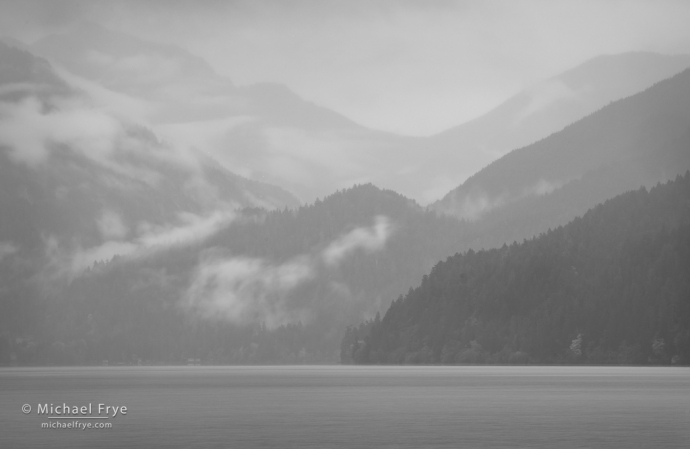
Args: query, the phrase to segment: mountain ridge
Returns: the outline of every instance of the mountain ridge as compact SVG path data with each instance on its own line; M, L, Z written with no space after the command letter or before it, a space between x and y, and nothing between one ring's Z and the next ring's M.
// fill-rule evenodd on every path
M690 88L690 71L686 70L671 78L660 82L640 93L614 102L555 133L528 146L512 151L472 176L460 186L432 205L433 209L463 215L463 203L471 205L477 201L490 204L485 209L491 210L490 202L500 200L504 202L519 201L526 190L535 189L541 181L546 184L544 190L552 191L592 170L642 156L654 156L656 147L664 148L664 141L676 139L687 132L690 110L687 105ZM666 161L665 167L673 177L675 168ZM668 154L660 157L668 159Z
M129 92L148 99L147 114L156 132L171 141L201 148L242 176L282 186L308 202L354 184L368 182L400 192L425 204L435 201L501 154L544 137L605 104L606 99L630 95L648 87L649 83L672 75L683 65L690 66L690 58L639 53L600 57L564 73L586 77L580 83L555 77L518 95L519 104L506 112L506 103L477 119L459 126L481 128L471 140L465 130L459 134L453 128L437 135L428 137L399 136L367 128L326 107L303 100L293 92L274 84L226 87L218 78L198 79L186 78L178 71L153 70L161 81L160 87L142 92L137 91L136 77ZM55 49L52 56L63 63L67 69L88 77L87 68L97 63L88 58L89 39L81 39L77 48L64 44L54 36L49 36ZM117 65L117 61L142 58L153 63L158 60L162 68L175 65L161 54L133 50L126 57L112 56L113 64L102 66L126 80L138 73L128 64ZM534 110L514 123L525 108ZM117 34L112 37L114 47L118 46ZM123 80L119 89L129 91ZM150 76L147 70L140 75L146 79ZM497 139L504 143L497 147L493 142ZM593 87L583 89L582 82Z
M648 190L643 188L625 193L598 205L569 223L521 243L494 249L460 253L438 263L418 286L396 300L383 317L348 329L341 345L342 363L390 363L394 364L467 363L650 364L690 364L690 285L686 275L690 262L690 170L673 180Z
M0 160L1 207L5 213L2 221L0 241L21 240L30 247L41 247L50 236L67 241L88 245L98 243L98 219L102 211L117 215L126 228L141 222L158 225L177 221L179 213L211 214L215 208L227 209L235 201L239 206L294 207L299 205L297 199L278 187L242 178L228 171L209 156L191 152L180 152L161 141L148 128L114 116L93 105L87 95L62 80L53 70L49 62L26 51L0 43L0 89L10 95L0 97ZM22 215L28 220L23 225L19 219Z
M258 363L324 363L337 361L339 343L347 323L375 315L389 298L405 291L411 278L418 278L461 241L457 220L427 212L413 201L392 191L365 184L334 193L323 200L291 210L246 209L205 238L180 245L108 259L92 264L68 283L54 286L46 297L23 301L25 297L16 293L17 302L6 300L4 317L16 321L18 316L30 317L31 325L12 330L23 343L8 343L22 363L93 363L103 359L127 364L139 358L153 363L179 363L191 357L203 359L204 363L235 364ZM41 307L48 307L53 318L48 325L41 325ZM42 354L31 353L29 342L46 348ZM70 349L63 353L50 348L55 341Z

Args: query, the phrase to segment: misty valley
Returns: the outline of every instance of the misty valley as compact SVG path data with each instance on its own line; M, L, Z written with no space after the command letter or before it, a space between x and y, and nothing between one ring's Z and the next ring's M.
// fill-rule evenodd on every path
M28 45L6 38L0 45L0 365L470 364L687 365L690 361L690 82L690 57L643 53L600 56L544 83L589 89L575 104L561 99L536 110L533 91L525 91L472 122L429 137L406 137L367 129L334 112L299 98L284 86L263 84L238 87L186 50L135 38L91 23ZM471 166L458 159L458 152L494 148L469 177L442 193L431 181L461 175ZM125 65L140 56L170 60L177 69L146 78L146 66ZM222 139L207 146L211 124L226 123ZM183 128L200 139L193 147L176 141ZM148 105L141 121L127 108L136 103ZM288 144L303 147L323 146L322 154L280 147ZM201 100L209 95L224 99L222 107ZM201 90L178 96L190 83ZM613 81L624 74L630 79L623 87Z
M216 0L2 0L0 12L0 448L450 448L688 448L690 440L690 30L690 3L673 0L613 2L576 1Z

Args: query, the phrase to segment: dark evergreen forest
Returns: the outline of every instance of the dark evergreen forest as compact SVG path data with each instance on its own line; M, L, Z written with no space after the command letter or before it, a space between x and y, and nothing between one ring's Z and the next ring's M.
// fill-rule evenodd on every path
M528 240L494 249L459 253L436 265L418 286L394 301L385 315L348 329L341 345L341 363L378 364L531 363L604 364L690 364L690 172L664 185L628 192L593 208L580 218Z
M67 284L53 283L49 291L39 291L41 283L20 273L15 265L0 264L8 281L0 296L3 313L0 319L5 330L0 336L0 363L43 364L94 364L107 360L111 363L184 363L191 358L214 364L255 363L331 363L339 361L339 345L348 323L361 321L387 309L391 301L430 270L436 262L463 248L463 226L457 219L426 211L410 200L394 192L380 189L368 184L338 192L310 206L268 212L262 209L244 209L237 220L207 240L189 246L166 249L135 260L118 258L97 263ZM278 266L300 258L319 260L325 247L355 229L371 227L378 215L390 221L390 235L381 250L354 249L334 267L319 261L317 275L291 291L266 298L272 305L290 310L310 310L311 318L304 321L295 320L270 329L260 318L240 322L227 320L219 313L217 317L198 317L181 306L196 270L207 251L221 252L230 258L255 260L266 266Z
M685 300L683 234L687 222L687 175L670 186L630 193L602 206L608 213L588 209L623 192L675 178L690 167L690 69L632 96L616 101L548 137L511 152L481 170L443 200L424 208L398 193L368 184L342 190L306 206L281 188L237 176L206 156L192 172L167 157L168 146L151 131L133 123L123 124L123 136L147 151L131 151L118 147L114 161L157 175L149 182L95 161L69 143L51 144L49 161L36 167L16 162L12 145L0 144L0 364L186 363L190 359L210 364L299 363L525 363L688 363ZM52 69L49 61L0 43L0 101L8 105L34 98L48 111L60 109L50 101L88 94L71 88ZM234 216L199 239L162 241L153 246L141 245L149 230L187 229L190 215L204 221L218 212ZM186 306L200 272L216 261L217 275L200 289L227 306L210 310ZM349 236L360 240L333 264L323 259L326 250ZM443 215L466 201L484 210L469 222ZM281 275L296 267L305 270L303 278L291 288L275 288ZM104 232L103 219L116 216L121 231ZM233 316L228 307L244 308L257 313ZM378 223L386 223L386 236L372 234ZM228 267L250 269L234 278ZM405 158L406 150L401 146L395 157Z

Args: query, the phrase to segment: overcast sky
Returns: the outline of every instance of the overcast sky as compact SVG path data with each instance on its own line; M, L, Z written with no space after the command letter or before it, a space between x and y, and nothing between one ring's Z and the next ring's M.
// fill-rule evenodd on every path
M690 1L416 1L263 1L241 2L219 1L97 1L0 2L0 33L29 42L83 19L92 20L110 28L155 41L175 43L206 59L218 71L240 85L263 81L283 82L306 99L331 108L366 126L411 135L425 135L438 132L480 115L523 88L572 67L598 54L645 50L667 53L690 53Z

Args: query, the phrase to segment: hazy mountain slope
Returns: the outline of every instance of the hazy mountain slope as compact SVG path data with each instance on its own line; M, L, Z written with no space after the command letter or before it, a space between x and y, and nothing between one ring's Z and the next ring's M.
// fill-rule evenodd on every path
M36 322L36 308L51 290L65 284L98 261L110 260L115 256L134 256L202 240L235 217L237 208L258 206L268 208L298 207L299 203L291 194L277 187L246 179L231 173L207 156L190 151L180 151L161 141L149 130L93 105L88 95L70 86L55 73L48 62L14 46L0 43L0 334L31 332L32 326L40 326L44 317Z
M390 157L393 145L404 139L360 126L342 115L304 100L281 84L265 83L236 87L228 78L216 74L205 61L175 46L150 42L92 24L85 23L59 34L47 36L31 45L32 49L60 65L76 76L74 83L80 83L107 106L150 122L156 132L177 146L192 146L206 151L241 175L284 186L309 201L358 182L373 181L385 171L380 157ZM365 161L373 148L386 152L374 158L379 162L373 166Z
M89 97L68 86L52 69L49 63L26 52L0 43L0 90L9 94L0 105L0 124L1 192L7 202L1 205L7 219L15 220L19 228L42 227L40 233L79 239L93 234L85 229L95 229L97 219L104 209L119 213L127 227L143 221L161 225L177 219L178 213L208 214L224 207L264 206L269 207L297 206L298 202L289 194L279 188L244 179L227 171L209 158L189 152L180 152L159 141L150 131L136 124L109 114L91 104ZM23 209L37 215L22 225L18 214L10 213L9 204L24 204ZM12 238L11 232L2 238Z
M198 89L207 88L207 83L215 82L213 87L231 90L235 88L229 80L218 77L210 66L202 59L176 46L151 42L136 38L123 33L108 30L96 24L85 22L67 32L51 35L38 40L29 47L38 54L46 55L86 78L96 80L101 84L114 90L134 93L138 95L149 96L160 94L159 89L167 87L168 83L179 83L179 88L188 83L199 83Z
M327 111L311 114L300 123L284 121L282 126L265 126L264 122L235 125L235 132L226 133L223 140L237 157L237 166L248 161L255 176L266 176L266 180L284 185L308 198L310 190L321 196L330 189L347 187L354 182L370 182L400 192L425 204L439 198L461 182L509 151L540 140L612 102L640 92L657 82L672 76L690 66L690 55L670 56L651 53L627 53L619 55L600 56L517 95L483 116L440 134L428 137L403 137L354 128L346 132L318 118ZM289 111L301 117L297 102L286 105L283 117L289 116ZM311 127L307 123L320 124Z
M395 301L382 319L348 330L341 351L343 362L372 363L559 363L690 364L690 233L690 171L683 176L649 191L643 188L617 197L588 211L583 217L529 241L491 250L458 254L438 264L417 288Z
M610 181L605 189L597 193L598 200L615 195L632 186L653 183L670 178L690 167L690 154L687 137L690 124L690 71L686 70L668 80L660 82L643 92L613 103L556 133L531 145L511 152L471 177L464 183L431 206L436 210L475 219L489 212L514 204L516 208L529 198L552 192L572 181L588 176L611 177L622 181L618 184Z
M36 57L21 48L10 39L4 38L0 41L0 101L18 101L29 96L36 96L43 99L53 95L67 95L73 93L72 89L61 79L55 74L47 61Z
M14 345L12 350L25 363L57 359L64 363L94 363L104 359L127 364L139 358L160 363L182 363L188 358L200 358L205 363L293 363L337 361L340 341L348 323L361 321L388 307L388 300L404 292L440 259L454 252L461 245L462 233L458 220L429 213L405 197L366 184L331 195L323 201L292 211L249 210L207 239L153 253L139 253L92 266L66 286L53 289L32 313L39 322L48 313L53 319L19 336L47 348L44 354L29 353L25 345ZM55 341L70 349L64 353L50 349Z
M195 147L206 151L232 171L246 177L283 186L308 202L354 184L370 182L427 203L437 199L471 175L505 152L540 139L612 101L636 93L690 65L690 58L641 53L599 57L518 95L484 116L435 136L424 138L402 137L365 128L333 111L304 100L284 86L268 83L237 87L227 78L219 75L203 60L178 47L150 42L92 24L82 24L59 34L47 36L32 45L33 49L76 75L74 82L80 83L105 105L151 124L155 132L177 146Z
M327 123L331 126L350 128L358 127L353 122L338 114L305 102L284 86L268 83L236 88L230 79L219 75L201 58L177 46L147 41L120 32L109 30L94 23L85 22L65 32L44 37L30 46L35 52L50 58L75 74L115 91L154 101L165 101L167 111L159 111L162 115L155 117L157 122L177 122L181 120L196 120L204 118L216 118L228 115L258 114L282 125L297 123L308 126Z
M65 83L52 69L48 62L12 46L0 42L0 230L0 254L7 272L3 278L27 282L38 276L57 277L70 276L93 262L153 245L163 245L208 231L204 226L217 226L219 221L230 219L234 208L251 206L274 207L296 207L299 203L293 196L279 188L242 178L229 172L211 159L192 152L181 152L160 141L148 130L134 123L114 116L91 104L89 97Z
M677 139L664 144L664 150L660 153L666 153L668 158L659 160L653 156L628 160L612 167L608 166L588 172L580 179L572 181L548 194L527 197L520 201L513 202L487 212L482 218L473 222L468 228L466 243L468 248L480 249L498 247L506 243L518 242L562 225L577 216L581 215L595 204L602 202L621 192L637 188L643 183L650 186L668 179L672 173L677 173L683 167L688 167L687 154L690 147L690 130ZM678 167L677 171L668 167Z
M561 130L568 125L615 101L640 92L657 82L670 77L690 66L690 55L671 56L652 53L635 52L600 56L587 61L576 67L544 81L521 92L482 116L433 136L410 144L424 154L405 175L386 185L394 188L407 182L406 188L421 192L425 201L434 201L509 151L531 144Z

